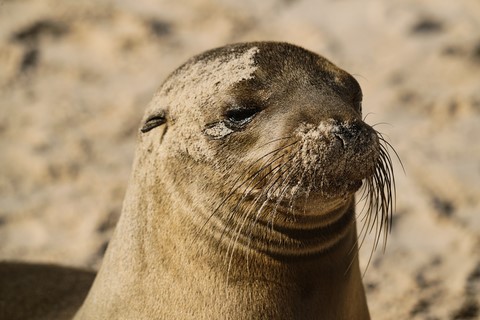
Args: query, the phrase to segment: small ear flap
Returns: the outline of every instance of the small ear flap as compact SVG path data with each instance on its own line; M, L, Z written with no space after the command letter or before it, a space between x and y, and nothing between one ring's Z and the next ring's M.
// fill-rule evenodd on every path
M166 114L167 114L166 110L160 110L149 116L143 125L143 127L139 130L143 133L149 132L151 130L157 127L166 123L167 122L167 118Z

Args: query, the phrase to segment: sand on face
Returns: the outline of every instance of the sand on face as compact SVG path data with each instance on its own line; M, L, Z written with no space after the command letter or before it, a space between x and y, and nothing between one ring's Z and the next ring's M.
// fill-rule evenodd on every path
M0 259L39 261L97 268L120 211L133 156L136 133L145 107L164 78L193 54L232 42L259 40L288 41L320 53L356 76L364 91L363 109L368 122L387 136L402 158L406 174L396 165L398 199L393 228L386 252L375 251L364 279L373 319L477 319L480 314L480 173L480 40L480 4L475 0L450 1L374 0L315 1L311 0L279 1L193 1L179 3L175 1L69 2L54 0L0 1ZM361 249L361 266L366 269L373 240L368 238Z

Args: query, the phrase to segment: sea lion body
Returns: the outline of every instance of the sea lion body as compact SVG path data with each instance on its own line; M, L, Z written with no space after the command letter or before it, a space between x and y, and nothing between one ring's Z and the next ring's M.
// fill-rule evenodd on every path
M361 89L354 78L321 56L293 45L273 42L235 44L212 50L192 58L170 75L149 104L142 123L131 178L118 224L94 283L74 320L150 319L370 319L359 268L354 194L364 183L367 197L367 224L379 223L378 231L388 224L391 207L391 165L380 135L361 119Z
M354 204L354 194L363 179L373 175L379 155L378 138L374 130L362 121L360 108L361 90L354 78L322 57L301 48L283 43L262 42L232 45L210 51L190 60L167 79L148 107L141 132L132 175L120 220L98 276L85 303L75 319L325 319L370 319L358 264Z
M91 271L46 264L33 264L9 262L0 262L0 319L11 320L65 320L72 319L86 297L95 277L95 273Z

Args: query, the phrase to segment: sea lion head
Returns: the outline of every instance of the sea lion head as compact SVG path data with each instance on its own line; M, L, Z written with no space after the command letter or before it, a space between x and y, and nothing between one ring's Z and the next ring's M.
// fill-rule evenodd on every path
M391 210L391 165L381 135L362 120L362 92L358 83L352 76L321 56L296 46L284 43L258 42L230 45L209 51L192 58L170 75L158 91L147 109L140 134L139 161L150 163L154 171L145 176L144 183L152 189L161 184L176 204L190 210L199 224L216 221L227 234L230 227L237 231L245 225L265 224L278 229L312 228L312 217L318 217L322 223L331 223L346 213L338 208L352 207L354 194L364 183L371 213L381 212L381 224L388 223L388 214ZM329 221L322 219L338 211Z

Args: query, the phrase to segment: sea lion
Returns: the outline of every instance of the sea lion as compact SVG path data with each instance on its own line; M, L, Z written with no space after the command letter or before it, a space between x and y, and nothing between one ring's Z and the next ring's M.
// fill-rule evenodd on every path
M17 262L0 262L0 320L34 320L71 319L82 304L95 278L95 271L85 270L48 264L33 264Z
M271 42L254 42L229 45L205 52L189 60L168 77L150 103L143 118L131 177L120 218L95 281L75 319L370 319L358 263L358 239L355 221L355 192L364 184L367 201L366 227L379 233L388 229L392 207L393 170L383 137L362 120L360 86L354 78L321 56L292 44Z
M391 203L392 169L381 135L362 120L361 109L362 92L358 83L352 76L317 54L287 43L255 42L229 45L196 56L174 71L163 84L147 108L139 135L132 174L120 219L98 275L86 300L74 319L370 319L358 264L354 193L365 183L370 206L369 218L380 227L388 225Z

